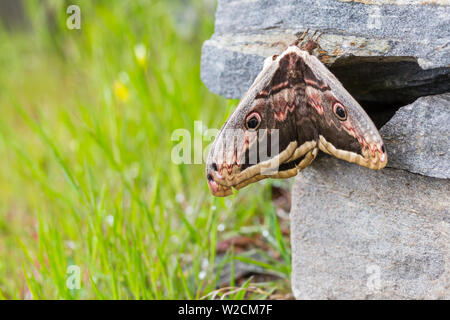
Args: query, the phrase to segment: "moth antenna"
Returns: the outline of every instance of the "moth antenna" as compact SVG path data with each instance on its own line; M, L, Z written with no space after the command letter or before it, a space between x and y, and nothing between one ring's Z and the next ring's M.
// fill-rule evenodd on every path
M293 44L296 46L298 46L299 43L305 38L309 31L309 28L307 28L303 33Z
M317 42L319 38L323 35L323 32L320 32L314 41Z
M317 31L316 29L310 38L311 40L315 41L313 40L315 35L316 35Z

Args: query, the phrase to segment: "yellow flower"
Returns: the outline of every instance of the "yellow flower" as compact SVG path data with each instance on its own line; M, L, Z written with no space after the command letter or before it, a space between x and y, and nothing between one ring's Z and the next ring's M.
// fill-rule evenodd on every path
M140 66L144 68L146 67L147 61L147 50L146 46L142 43L135 45L134 49L134 53L137 61Z
M124 102L128 101L129 94L129 90L128 89L120 80L116 80L114 83L113 88L115 97L120 101Z

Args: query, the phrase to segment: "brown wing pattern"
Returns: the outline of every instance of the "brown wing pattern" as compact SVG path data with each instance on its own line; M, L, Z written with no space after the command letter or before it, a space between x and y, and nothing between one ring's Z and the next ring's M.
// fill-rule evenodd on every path
M280 55L266 61L263 70L227 121L214 142L208 159L207 172L208 184L212 193L217 196L225 196L231 194L231 186L237 189L267 177L278 178L286 178L294 175L313 161L319 149L340 158L374 169L379 169L385 166L387 160L382 142L377 130L364 111L322 63L308 52L315 48L310 44L306 51L292 45ZM249 162L250 152L267 148L269 159L258 156L256 163ZM228 150L220 146L229 145L234 138L243 142L240 147ZM261 144L264 139L272 140L276 132L279 141L276 150L271 143ZM230 156L221 159L235 159L231 161L220 161L213 149L217 149ZM277 172L266 173L262 168L277 163ZM243 130L242 136L234 137L229 130ZM256 133L257 139L247 139L251 132ZM263 131L269 134L263 138Z

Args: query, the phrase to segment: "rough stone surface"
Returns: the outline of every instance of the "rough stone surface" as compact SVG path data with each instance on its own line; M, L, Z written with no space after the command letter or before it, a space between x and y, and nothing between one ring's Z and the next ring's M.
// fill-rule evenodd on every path
M440 178L450 178L450 93L440 95L423 97L410 105L400 108L393 117L380 131L387 149L389 158L388 163L388 167L398 168L425 175Z
M291 219L291 236L293 263L292 282L293 292L296 298L343 299L368 299L372 298L407 299L450 299L450 93L419 98L416 102L399 109L391 120L380 130L389 156L388 167L380 171L373 171L326 156L320 158L298 175L293 188Z
M292 285L294 296L299 299L450 299L450 180L427 177L396 169L386 169L374 171L324 155L297 176L293 190L293 207L291 213L291 239L293 264Z
M327 64L348 90L360 101L408 104L420 96L446 92L450 90L450 0L428 0L424 1L402 0L254 0L219 0L216 15L216 26L214 36L203 45L201 76L206 85L214 92L229 98L240 98L250 85L261 69L264 57L283 51L296 38L296 34L303 32L307 28L324 32L319 42L321 48L318 52L323 62Z

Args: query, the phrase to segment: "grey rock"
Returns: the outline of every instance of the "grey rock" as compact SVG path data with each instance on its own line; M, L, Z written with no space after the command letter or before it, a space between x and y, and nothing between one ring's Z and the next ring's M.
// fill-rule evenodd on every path
M405 169L409 171L429 176L440 178L450 178L450 93L445 94L423 97L411 104L399 109L394 116L380 131L387 149L388 157L388 166L394 168Z
M324 32L319 41L320 49L318 53L321 59L342 82L354 97L362 102L379 102L404 105L421 96L442 93L450 90L450 0L428 0L424 1L402 0L302 0L263 0L241 1L219 0L216 15L216 25L215 32L211 39L205 42L202 51L202 79L211 90L228 98L240 98L261 69L263 58L281 52L307 28Z
M291 237L293 266L292 275L292 285L294 296L298 299L450 299L450 180L427 177L401 170L388 168L380 171L374 171L324 155L297 176L293 190L293 207L291 211Z
M249 88L257 74L261 71L264 59L264 57L252 54L244 54L239 52L228 50L223 50L217 47L205 44L202 48L202 58L201 77L204 83L208 86L211 91L222 95L228 98L240 98L242 89L242 94ZM235 84L240 84L244 87L239 89ZM237 62L239 63L239 67L236 67ZM238 88L239 92L235 92Z

